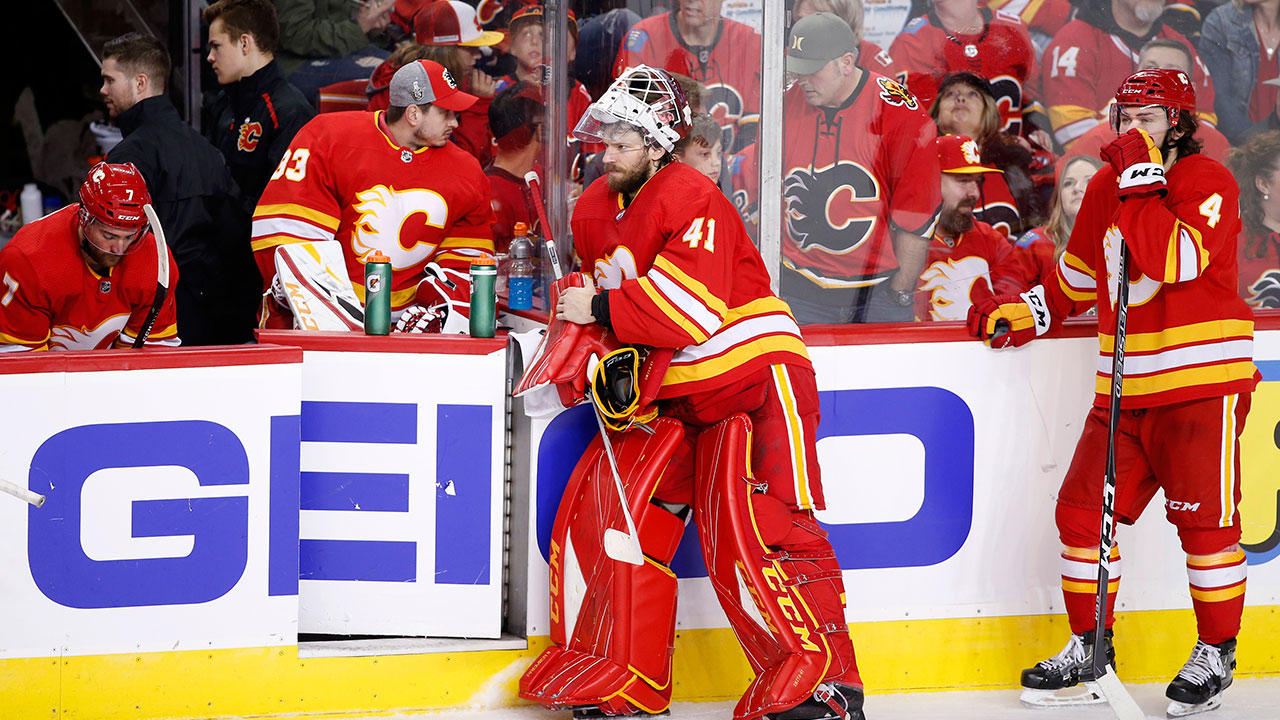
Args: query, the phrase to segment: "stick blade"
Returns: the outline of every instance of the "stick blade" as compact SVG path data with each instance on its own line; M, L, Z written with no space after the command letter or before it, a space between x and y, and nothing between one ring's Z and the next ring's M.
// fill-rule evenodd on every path
M1102 693L1118 720L1146 720L1147 717L1128 692L1114 672L1108 672L1095 680Z
M154 237L157 250L157 284L167 289L170 284L170 277L168 256L163 228L155 211L151 204L145 204L144 211Z
M636 538L617 529L610 528L605 530L603 537L605 553L608 557L617 561L639 566L644 564L643 554Z

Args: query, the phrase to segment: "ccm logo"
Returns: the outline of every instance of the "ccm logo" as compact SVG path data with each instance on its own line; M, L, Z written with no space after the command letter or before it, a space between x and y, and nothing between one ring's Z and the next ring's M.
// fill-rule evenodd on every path
M1185 511L1194 512L1200 507L1200 503L1191 503L1173 500L1169 500L1165 503L1171 511Z

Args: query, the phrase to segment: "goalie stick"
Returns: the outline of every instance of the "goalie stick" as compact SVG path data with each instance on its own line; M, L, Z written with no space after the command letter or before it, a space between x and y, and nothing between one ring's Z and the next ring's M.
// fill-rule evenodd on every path
M167 296L169 283L169 267L168 254L163 229L152 205L148 203L143 208L155 240L157 252L157 284L152 306L132 346L135 350L143 347L150 333Z
M0 479L0 491L22 500L38 508L44 504L45 500L45 496L33 492L28 489L2 479Z
M531 193L533 202L547 250L547 257L552 267L555 279L559 280L562 276L563 272L558 252L551 232L541 194L540 180L536 171L530 171L523 176Z

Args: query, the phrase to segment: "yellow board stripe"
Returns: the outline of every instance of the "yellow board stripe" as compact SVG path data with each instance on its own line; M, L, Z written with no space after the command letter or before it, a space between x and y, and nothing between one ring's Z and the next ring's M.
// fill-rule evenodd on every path
M1146 395L1200 385L1209 385L1247 379L1253 376L1255 369L1252 361L1243 361L1233 363L1187 368L1165 372L1147 377L1124 378L1123 393L1125 397L1132 396ZM1096 392L1103 395L1110 394L1110 376L1096 378L1095 387Z
M1224 338L1243 337L1252 337L1254 324L1252 320L1228 319L1208 321L1170 328L1156 333L1148 333L1126 334L1126 353L1133 353L1164 349L1173 346ZM1099 336L1101 352L1110 354L1114 345L1114 335L1101 332Z
M275 204L273 205L258 205L253 214L254 218L276 215L287 215L304 219L335 233L340 224L339 219L309 207L295 204Z

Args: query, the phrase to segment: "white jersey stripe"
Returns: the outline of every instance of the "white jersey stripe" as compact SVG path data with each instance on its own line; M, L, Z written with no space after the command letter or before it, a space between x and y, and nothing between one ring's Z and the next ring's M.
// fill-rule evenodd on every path
M686 347L674 355L672 364L688 364L726 351L737 345L743 344L755 338L769 334L785 333L801 337L798 327L790 316L783 314L773 314L754 317L721 330L701 344Z
M1098 578L1098 562L1060 556L1060 573L1063 578L1079 581L1096 582ZM1120 580L1122 567L1121 559L1117 558L1110 563L1109 582Z
M671 303L682 311L700 327L708 337L713 336L722 324L721 319L706 306L695 294L691 293L669 276L655 266L650 268L646 275Z
M252 224L252 237L255 239L278 234L284 234L310 240L326 241L335 239L334 232L302 220L293 218L274 217L254 220Z
M1190 366L1216 362L1253 360L1253 341L1249 339L1239 339L1185 347L1148 354L1139 355L1126 353L1124 370L1127 377L1167 371ZM1097 363L1097 373L1110 376L1112 360L1109 354L1100 354Z
M1206 570L1194 569L1189 566L1187 570L1190 583L1198 588L1208 590L1226 587L1240 582L1247 579L1247 562L1243 561L1231 566Z

